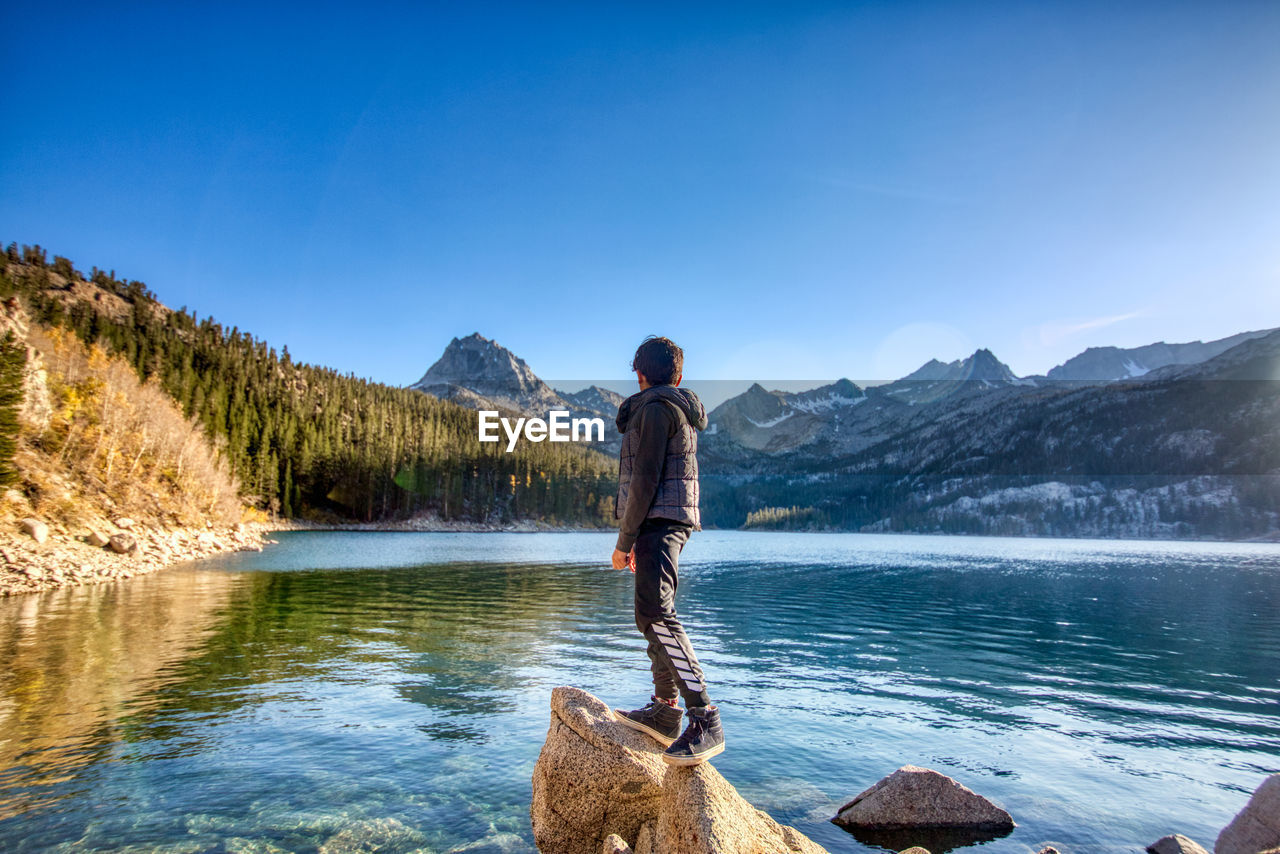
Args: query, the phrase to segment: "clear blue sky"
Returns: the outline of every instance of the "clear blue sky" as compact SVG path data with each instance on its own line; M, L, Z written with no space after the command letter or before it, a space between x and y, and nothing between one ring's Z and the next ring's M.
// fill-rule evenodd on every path
M7 36L0 67L6 114L0 145L0 240L31 244L147 283L165 302L249 331L301 359L401 386L416 380L452 337L479 331L521 354L544 379L620 378L643 335L665 333L684 345L689 376L720 379L896 378L934 356L948 361L987 346L1021 374L1040 373L1087 347L1214 338L1280 324L1280 2L693 4L569 4L303 4L262 9L255 4L7 4Z

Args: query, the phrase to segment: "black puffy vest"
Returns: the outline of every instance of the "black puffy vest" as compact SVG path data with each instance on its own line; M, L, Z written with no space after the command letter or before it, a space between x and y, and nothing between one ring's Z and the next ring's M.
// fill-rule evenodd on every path
M640 406L663 406L676 420L677 428L669 435L661 478L647 517L669 519L691 525L696 530L700 530L698 467L696 456L697 446L697 430L691 423L685 408L661 394L657 394L642 402ZM633 428L624 431L619 463L619 485L615 515L620 519L625 511L639 431ZM705 415L701 411L701 403L694 397L700 420L699 428L705 426ZM633 423L635 419L633 412L628 420Z

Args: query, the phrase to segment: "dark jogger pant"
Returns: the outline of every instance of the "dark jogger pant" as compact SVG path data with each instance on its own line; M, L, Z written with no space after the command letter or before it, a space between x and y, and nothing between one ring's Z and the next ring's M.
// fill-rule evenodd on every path
M675 597L678 584L678 557L692 530L689 525L663 520L650 519L641 524L635 544L635 614L637 626L647 639L656 697L673 700L679 692L687 707L705 706L711 703L703 678L703 673L675 610Z

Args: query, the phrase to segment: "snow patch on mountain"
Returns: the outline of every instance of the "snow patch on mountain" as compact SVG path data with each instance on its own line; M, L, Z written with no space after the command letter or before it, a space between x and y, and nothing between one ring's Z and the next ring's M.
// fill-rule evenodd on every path
M1237 484L1230 478L1203 476L1145 489L1108 486L1102 483L1072 484L1055 481L997 489L979 495L966 495L928 509L926 516L936 530L1012 536L1092 536L1114 538L1174 538L1191 536L1198 532L1186 520L1213 514L1245 512ZM883 531L896 530L890 519L868 528ZM1271 527L1277 526L1277 513L1269 513ZM919 498L923 503L938 496L932 495Z
M1150 372L1150 369L1139 365L1131 359L1127 359L1124 363L1127 378L1133 378L1140 377Z
M795 415L795 411L788 411L777 417L763 422L754 419L749 416L744 416L749 422L759 428L768 429L788 420Z
M789 404L793 409L812 414L823 411L829 411L841 407L853 406L863 403L867 400L866 396L850 397L833 394L822 398L810 400L793 400Z

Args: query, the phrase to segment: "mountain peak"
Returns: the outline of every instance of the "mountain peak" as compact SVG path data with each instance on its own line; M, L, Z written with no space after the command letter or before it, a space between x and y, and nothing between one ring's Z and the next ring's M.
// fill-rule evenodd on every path
M982 389L1022 384L1009 367L999 360L992 351L986 348L980 348L967 358L945 363L932 359L904 378L882 387L885 392L901 402L912 404L929 403L950 395L976 389Z
M462 387L482 396L521 409L540 409L560 403L558 395L532 372L524 361L495 341L476 332L464 338L453 337L441 356L411 388L439 396L449 396L450 387Z
M835 393L851 397L858 397L863 396L863 392L854 382L847 378L842 377L832 384L832 388Z
M966 375L963 379L1005 383L1013 382L1016 378L1011 369L997 358L989 349L983 348L977 350L965 361Z

